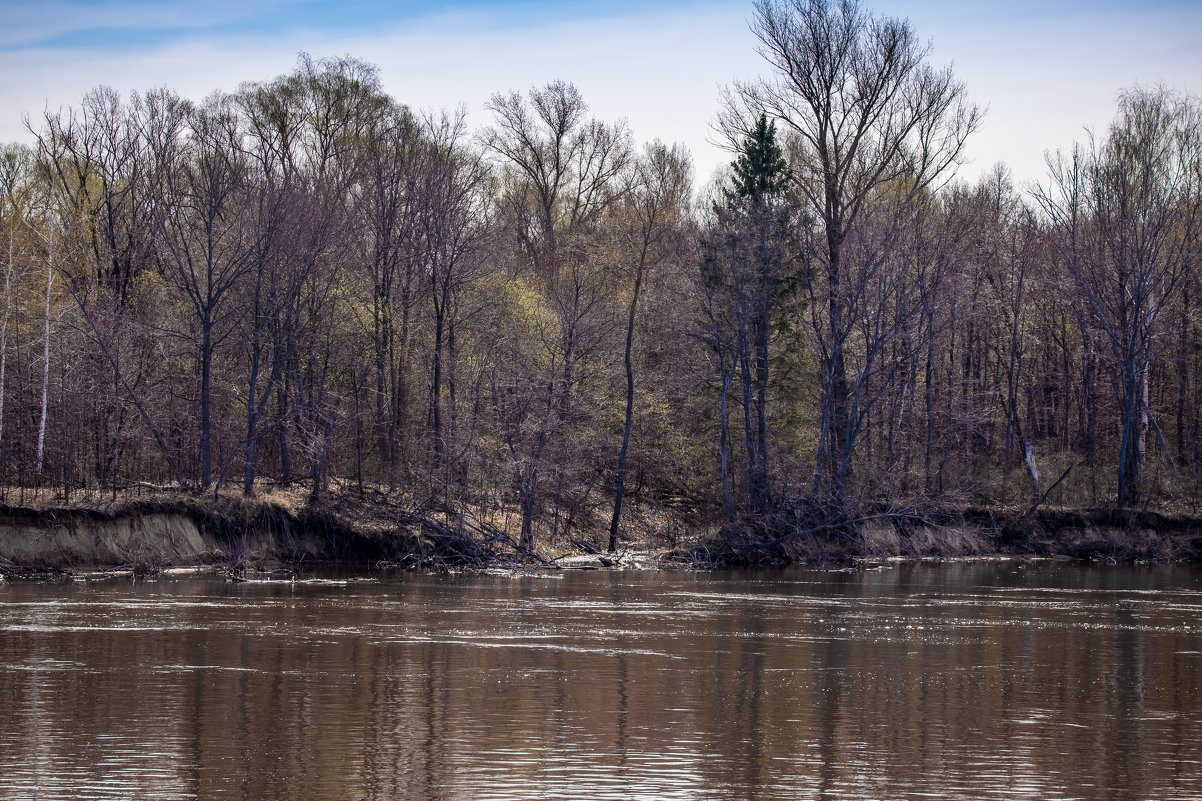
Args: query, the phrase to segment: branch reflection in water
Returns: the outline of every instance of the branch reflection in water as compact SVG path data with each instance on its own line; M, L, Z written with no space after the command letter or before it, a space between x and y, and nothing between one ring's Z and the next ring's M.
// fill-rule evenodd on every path
M398 575L341 584L227 584L215 578L0 586L0 798L300 799L736 799L901 798L920 793L961 799L1202 797L1202 571L1188 565L1102 569L1065 563L901 565L883 571L735 573L569 572L528 575Z

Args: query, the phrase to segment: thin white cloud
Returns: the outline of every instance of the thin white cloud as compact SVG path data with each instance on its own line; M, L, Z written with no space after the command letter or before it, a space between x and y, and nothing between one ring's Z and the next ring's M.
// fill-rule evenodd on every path
M120 29L130 29L150 32L166 29L202 29L210 26L235 24L252 16L282 9L288 2L273 0L256 0L252 3L232 0L178 0L174 2L126 0L121 2L66 3L62 2L13 4L3 9L4 25L0 26L0 47L8 48L29 46L69 34ZM104 49L101 41L98 49Z

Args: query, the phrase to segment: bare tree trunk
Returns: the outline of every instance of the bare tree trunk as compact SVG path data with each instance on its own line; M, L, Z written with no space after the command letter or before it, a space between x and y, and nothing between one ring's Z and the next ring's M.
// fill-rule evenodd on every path
M365 490L364 486L363 465L364 460L362 396L363 390L359 376L356 372L352 380L354 384L353 389L354 406L353 411L355 422L355 467L356 485L360 496L364 495Z
M1096 503L1098 498L1097 475L1097 466L1099 446L1097 434L1097 395L1096 382L1097 378L1096 359L1092 335L1086 326L1082 326L1082 333L1084 354L1083 363L1083 381L1085 392L1086 435L1089 452L1090 482L1091 502Z
M201 489L207 489L212 483L211 413L212 332L210 322L202 321L201 361L200 368L201 373L200 396L200 452L201 468L200 485Z
M767 394L769 375L769 322L765 313L757 322L756 382L757 386L757 462L754 469L755 494L759 502L759 511L765 511L771 502L771 486L769 468L768 441Z
M623 436L618 459L614 506L609 529L608 552L616 552L619 527L625 489L626 463L632 427L634 400L634 378L632 358L632 349L637 308L643 275L641 265L635 276L634 289L628 311L624 355L624 363L626 382L626 397Z
M823 389L826 396L825 405L829 412L826 420L829 430L826 439L828 444L827 463L823 468L827 479L827 493L836 500L843 498L845 488L846 470L850 460L851 441L848 428L848 388L843 343L844 310L841 298L842 287L840 243L834 235L828 237L829 257L829 281L828 326L829 360L826 385Z
M246 429L243 486L243 494L248 497L253 496L256 473L258 428L257 424L262 405L258 397L258 387L261 351L261 340L264 322L264 312L262 306L261 272L256 278L252 314L251 342L249 352L249 374L247 382L246 415ZM270 393L270 388L266 388L262 394L266 398Z
M3 441L7 359L8 341L8 326L12 309L12 273L14 261L14 253L13 238L10 233L8 248L8 262L5 275L4 304L3 316L0 320L0 445Z
M451 467L454 480L460 488L464 488L468 480L466 463L460 450L459 415L458 406L458 354L455 315L451 314L448 324L447 345L448 424L445 436L448 454L453 454Z
M47 268L44 300L43 341L43 367L40 411L36 453L36 472L40 478L43 471L45 435L48 412L48 402L50 367L50 306L54 275L53 264L54 254L53 241L48 244Z
M391 405L387 401L389 390L388 374L389 368L388 350L384 342L380 292L377 289L373 314L373 343L375 354L375 393L374 404L377 451L382 464L391 464L391 456L389 448L389 427L386 410Z
M1150 360L1144 359L1141 367L1138 388L1138 409L1136 419L1136 453L1138 461L1138 480L1142 483L1144 468L1146 464L1147 438L1150 416L1149 412L1150 392Z
M1130 357L1125 367L1123 381L1124 391L1123 395L1122 428L1119 459L1118 506L1127 508L1139 506L1141 497L1147 422L1146 405L1147 381L1147 365L1135 365L1135 357Z
M279 414L279 418L276 424L277 428L278 446L280 450L280 480L285 484L291 483L292 479L290 451L289 428L291 424L290 401L290 385L289 374L286 373L282 384L277 393L277 403Z
M533 523L537 508L537 498L539 478L539 471L537 467L532 467L528 476L522 476L519 469L518 481L520 493L521 510L522 514L519 547L528 551L532 551L534 546Z
M121 455L121 440L123 432L123 420L124 408L121 400L120 381L120 371L114 367L113 372L113 395L114 417L114 429L112 451L112 466L110 472L110 479L113 500L117 497Z
M442 400L444 345L446 322L446 299L443 297L441 304L435 297L434 341L431 353L432 357L431 396L430 403L434 454L431 472L437 481L443 469L446 453L443 425Z
M1178 459L1184 461L1186 457L1185 432L1185 421L1187 413L1190 382L1188 358L1191 309L1190 281L1183 282L1181 316L1178 332L1177 372L1178 390L1175 436L1175 443Z
M252 365L246 412L246 433L243 486L243 494L248 497L252 497L255 493L254 486L257 470L257 445L258 433L257 429L258 411L255 405L254 395L256 388L258 368L257 364Z
M933 385L934 376L933 363L936 347L931 318L928 310L927 321L928 328L927 337L927 349L924 370L924 401L925 423L924 470L924 490L926 495L931 496L934 490L932 470L934 443L934 408Z
M399 465L408 478L409 463L407 450L401 445L401 438L407 438L411 430L409 422L411 410L410 353L412 335L411 326L411 285L412 279L407 269L402 285L401 298L401 318L399 335L395 340L395 352L389 363L395 368L393 408L393 414L390 422L389 447L391 455L390 464L395 467Z
M724 356L720 356L722 377L722 386L720 398L720 464L724 505L728 522L735 522L736 508L731 483L729 464L729 396L730 387L733 380L733 365L728 367Z
M745 321L741 320L739 325L737 351L736 355L741 387L744 437L744 441L747 457L747 489L750 506L753 510L760 511L762 506L761 500L758 495L758 487L755 480L755 471L757 462L752 407L752 375Z
M270 311L264 302L260 274L256 279L252 309L252 320L249 351L249 374L247 380L245 419L246 423L243 492L248 497L253 496L259 461L259 440L271 430L264 431L262 421L285 366L285 357L278 336L268 338ZM266 377L262 376L263 368L262 361L266 350L270 353L270 368Z

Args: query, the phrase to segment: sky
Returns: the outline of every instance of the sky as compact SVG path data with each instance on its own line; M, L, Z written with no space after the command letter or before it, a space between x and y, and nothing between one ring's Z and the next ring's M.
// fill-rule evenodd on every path
M710 141L721 88L735 79L753 79L766 71L748 27L751 0L583 0L567 3L538 0L447 0L443 2L368 0L0 0L0 142L33 140L23 120L77 104L86 90L103 84L126 94L165 86L198 100L215 90L233 91L243 82L268 80L292 70L301 50L316 57L349 55L378 65L385 90L414 109L465 107L475 127L489 123L485 105L495 92L525 91L557 79L575 82L596 116L607 121L626 119L637 140L681 141L691 150L701 182L732 157ZM951 64L972 100L987 110L982 127L969 143L961 176L971 181L1000 161L1007 164L1019 184L1045 179L1045 152L1066 148L1108 125L1121 89L1159 84L1202 95L1202 1L1150 0L1140 3L1106 0L992 0L864 0L878 14L909 18L921 39L931 42L933 65Z

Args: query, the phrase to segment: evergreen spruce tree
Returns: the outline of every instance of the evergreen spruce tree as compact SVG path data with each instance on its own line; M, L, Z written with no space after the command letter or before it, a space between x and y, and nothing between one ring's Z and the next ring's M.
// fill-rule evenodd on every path
M729 469L728 392L736 381L741 394L746 461L745 506L756 512L766 512L773 502L769 447L769 385L773 335L777 325L783 292L795 274L797 206L789 195L790 169L776 138L775 124L762 114L733 162L731 179L714 208L714 227L705 244L703 269L712 342L717 349L722 376L722 414L721 461L728 515L733 515L734 505Z

